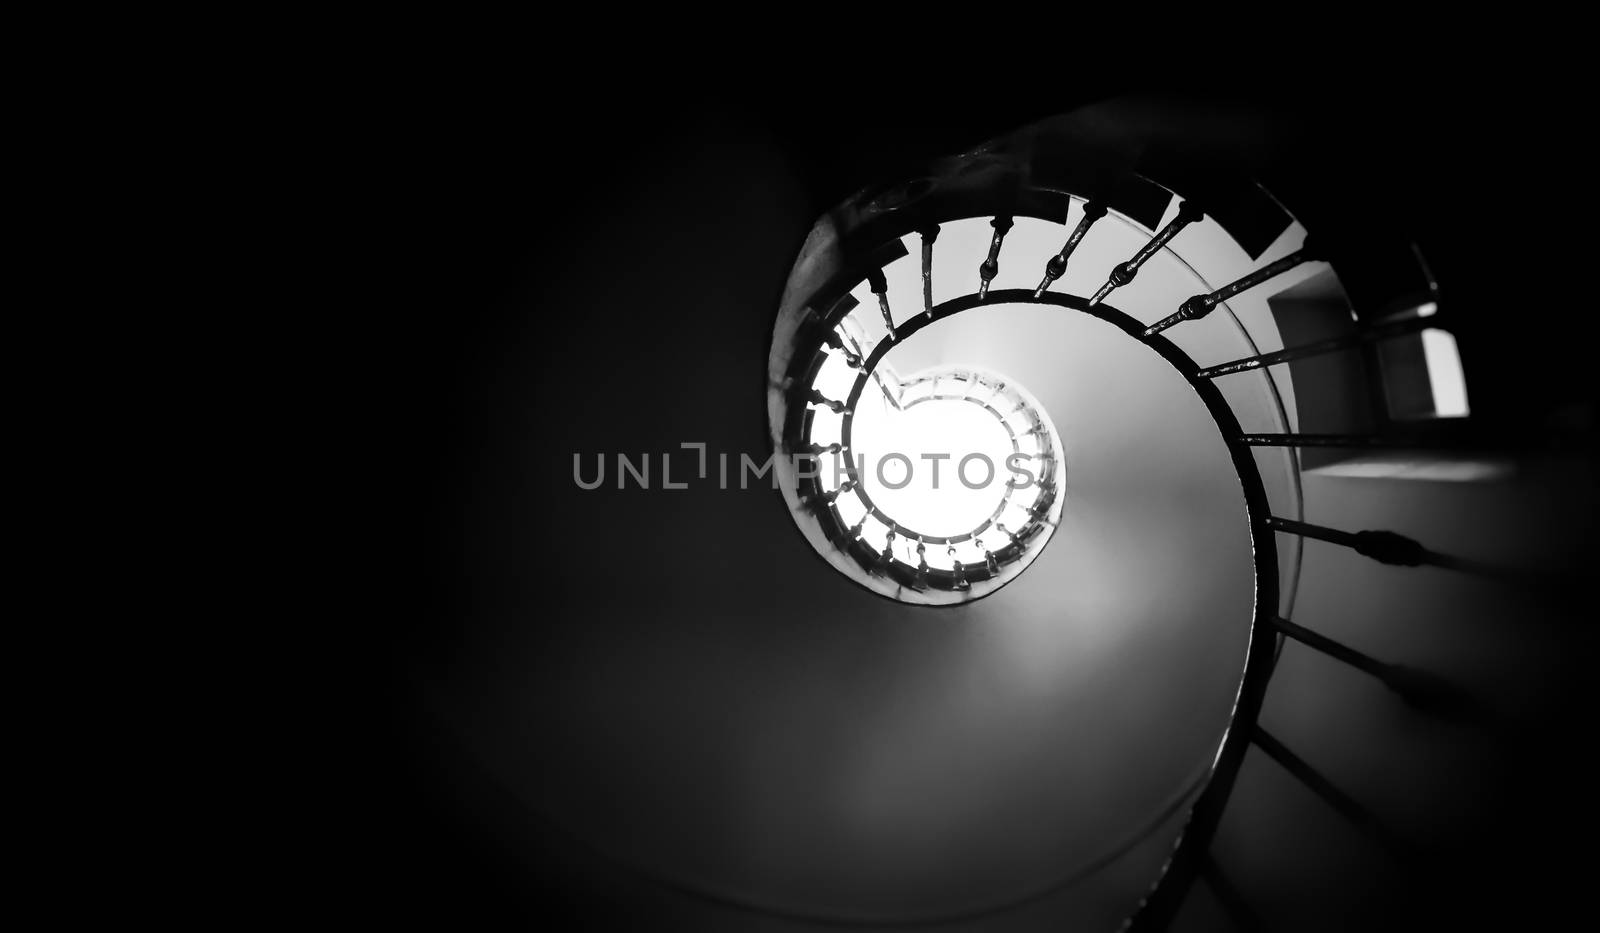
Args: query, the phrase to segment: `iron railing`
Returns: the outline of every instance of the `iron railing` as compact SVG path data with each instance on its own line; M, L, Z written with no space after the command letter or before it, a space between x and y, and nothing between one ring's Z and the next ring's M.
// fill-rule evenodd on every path
M1439 438L1371 434L1245 433L1215 381L1222 377L1350 349L1447 325L1432 317L1387 321L1351 334L1202 367L1165 335L1171 328L1200 321L1231 298L1321 256L1306 246L1208 293L1195 295L1150 326L1107 303L1113 292L1132 281L1146 261L1204 215L1188 202L1130 258L1114 267L1105 283L1089 297L1052 291L1088 230L1109 211L1103 200L1092 200L1059 252L1048 260L1036 289L992 289L1014 214L994 215L992 238L974 292L935 304L932 297L933 253L941 225L925 222L915 227L921 238L922 312L895 326L883 267L906 253L896 240L868 255L866 266L856 265L820 291L822 312L813 312L813 333L831 334L855 303L846 293L854 282L866 281L877 299L887 335L862 358L849 398L824 402L846 416L842 450L850 449L849 418L871 375L893 347L943 318L1000 304L1040 304L1088 315L1113 325L1160 356L1188 382L1215 422L1242 487L1254 556L1255 596L1248 648L1234 707L1211 772L1193 802L1173 850L1154 883L1125 924L1125 930L1164 930L1174 919L1195 879L1204 879L1240 926L1252 929L1256 922L1246 900L1209 856L1211 845L1247 752L1254 745L1384 847L1404 854L1412 848L1260 726L1258 720L1282 638L1290 638L1379 679L1409 704L1444 716L1470 716L1476 711L1470 697L1431 675L1372 658L1280 616L1277 535L1290 535L1333 543L1384 563L1408 567L1442 560L1415 541L1389 531L1346 531L1274 515L1253 453L1257 447L1439 447ZM890 575L903 585L925 585L933 575L885 560L829 514L829 501L814 488L802 492L832 540L870 571ZM805 385L810 355L799 353L788 385L796 394L785 436L796 440L804 433ZM1025 533L994 554L1003 564L1026 540ZM958 585L963 575L959 563L955 572L938 578L939 585ZM1476 446L1452 437L1444 446Z

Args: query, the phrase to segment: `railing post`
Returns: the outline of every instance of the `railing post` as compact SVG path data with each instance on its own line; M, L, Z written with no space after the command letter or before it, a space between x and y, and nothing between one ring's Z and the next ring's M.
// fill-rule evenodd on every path
M1419 566L1425 562L1427 551L1414 540L1390 531L1362 531L1353 533L1299 521L1272 516L1268 525L1276 531L1295 534L1348 547L1365 556L1386 564L1402 566Z
M1052 283L1063 275L1070 257L1093 224L1108 213L1105 205L1098 201L1090 201L1085 204L1085 213L1058 254L1050 259L1047 263L1044 277L1034 293L1035 298L1042 296Z
M1013 218L1008 215L994 217L991 223L994 231L987 257L980 267L980 276L981 282L978 295L981 300L987 296L991 282L998 272L998 257L1006 235L1013 225Z
M1481 711L1473 697L1446 681L1426 672L1377 660L1328 637L1280 617L1274 617L1271 624L1282 634L1326 655L1371 675L1397 694L1407 704L1421 711L1453 720L1470 720L1480 718Z
M1210 379L1313 356L1321 355L1355 347L1364 344L1439 326L1428 317L1412 317L1343 336L1331 338L1309 344L1227 362L1202 369L1195 375L1199 378Z
M895 337L895 327L887 297L887 281L881 268L870 269L867 275L869 289L877 298L887 332L887 339L893 341Z
M1350 822L1384 848L1399 857L1409 860L1413 854L1411 846L1394 835L1373 814L1295 754L1258 724L1251 737L1257 746L1293 776L1310 789Z
M1102 286L1088 302L1088 307L1098 306L1113 289L1125 286L1133 280L1142 265L1186 226L1203 218L1203 212L1186 200L1180 205L1177 215L1131 258L1113 269L1106 284Z
M1218 304L1246 290L1273 278L1314 257L1305 245L1301 249L1250 273L1208 294L1193 296L1182 303L1179 310L1146 329L1143 336L1150 337L1180 322L1204 318Z
M933 308L932 293L932 268L933 246L940 232L940 226L936 224L931 224L919 228L918 232L921 238L921 253L923 288L925 315L931 316Z

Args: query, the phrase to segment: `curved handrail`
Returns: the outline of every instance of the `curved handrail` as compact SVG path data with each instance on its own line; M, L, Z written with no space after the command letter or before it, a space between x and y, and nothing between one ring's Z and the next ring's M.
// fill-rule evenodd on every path
M1169 328L1202 319L1220 305L1232 319L1226 300L1318 255L1304 248L1212 291L1189 298L1178 310L1149 326L1104 303L1111 292L1133 280L1142 262L1165 247L1198 213L1182 203L1176 216L1128 261L1117 266L1106 283L1090 298L1048 291L1082 232L1098 216L1086 216L1060 254L1051 259L1038 289L988 289L1010 217L997 217L979 291L932 305L929 295L931 248L938 226L923 234L924 308L897 327L888 313L882 267L908 251L895 240L839 269L816 295L823 299L808 324L826 331L846 316L856 303L847 295L854 282L868 281L889 326L888 339L877 342L866 359L856 359L858 374L847 401L836 402L835 412L851 412L872 373L890 350L925 327L952 315L993 304L1047 304L1088 314L1117 327L1164 358L1190 384L1218 426L1244 494L1253 553L1255 600L1244 668L1228 725L1200 794L1195 799L1169 858L1125 925L1125 930L1162 930L1174 919L1192 882L1207 870L1207 855L1249 745L1263 741L1257 721L1278 650L1286 633L1341 658L1345 654L1331 640L1314 638L1280 616L1277 533L1310 536L1349 546L1382 562L1410 565L1425 561L1429 553L1415 542L1389 532L1344 532L1304 523L1297 505L1295 518L1274 517L1254 452L1263 447L1415 445L1415 438L1245 433L1215 382L1219 377L1414 332L1425 325L1412 321L1380 323L1350 337L1263 354L1252 344L1249 356L1202 368L1163 334ZM1397 690L1427 699L1440 694L1437 684L1420 682L1412 673L1373 662L1363 668L1382 672ZM872 572L876 570L846 537L838 548ZM813 513L833 545L841 540L824 515ZM805 353L790 357L792 377L805 367ZM794 437L792 420L783 428L783 438ZM805 389L791 378L784 388Z
M1202 866L1254 731L1272 669L1278 633L1272 621L1277 618L1279 578L1272 510L1248 440L1230 406L1212 379L1202 376L1202 368L1171 341L1128 314L1104 302L1058 292L1010 289L969 294L942 302L896 328L893 340L881 341L864 362L846 406L855 405L871 373L893 346L944 318L986 306L1021 303L1055 306L1092 316L1122 330L1129 337L1156 352L1184 378L1210 413L1228 450L1243 493L1252 546L1255 581L1253 612L1245 664L1228 726L1218 748L1209 779L1193 805L1173 852L1129 923L1132 929L1162 929L1170 922Z

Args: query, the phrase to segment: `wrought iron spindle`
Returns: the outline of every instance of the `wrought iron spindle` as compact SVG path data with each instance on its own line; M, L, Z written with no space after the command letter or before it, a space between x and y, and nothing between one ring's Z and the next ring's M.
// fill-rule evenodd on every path
M870 269L867 275L869 289L877 298L879 306L887 332L887 339L891 341L895 340L895 328L887 296L887 281L881 268Z
M1180 322L1200 319L1209 314L1218 304L1246 290L1269 280L1305 262L1316 258L1307 245L1302 245L1301 249L1250 273L1210 293L1191 297L1182 303L1178 311L1148 327L1144 332L1145 337L1152 336Z
M1228 362L1199 370L1196 374L1197 378L1212 378L1256 369L1304 358L1332 353L1361 345L1411 333L1437 326L1431 318L1418 316L1381 325L1351 334Z
M1070 257L1093 224L1107 213L1107 208L1098 201L1091 201L1086 204L1084 214L1058 254L1052 257L1047 263L1044 277L1034 293L1035 298L1040 297L1050 286L1056 280L1064 274Z
M951 559L953 564L954 586L955 590L964 590L969 589L970 585L966 577L963 563L957 556L956 547L952 545L947 548L947 554Z
M1472 696L1449 682L1427 672L1377 660L1328 637L1280 617L1271 619L1274 628L1291 638L1329 656L1375 677L1408 704L1422 711L1453 719L1474 719L1482 712Z
M1262 433L1258 434L1241 434L1238 439L1250 446L1382 448L1405 447L1422 447L1441 446L1435 441L1406 437L1371 434L1315 434L1293 433Z
M1252 735L1253 742L1276 762L1320 797L1359 829L1396 855L1407 856L1411 855L1411 847L1391 833L1372 813L1335 785L1257 724Z
M855 488L857 482L852 478L847 478L840 486L825 494L824 498L824 502L831 505L839 499L841 495L849 492Z
M1099 305L1112 290L1129 284L1134 278L1142 265L1186 226L1203 218L1204 213L1187 201L1180 205L1177 215L1165 226L1129 260L1115 267L1107 281L1088 302L1090 308Z
M1532 449L1558 451L1577 449L1584 441L1581 435L1535 430L1521 430L1512 432L1465 436L1443 432L1423 434L1309 434L1285 433L1239 434L1236 439L1249 446L1317 447L1392 449L1431 449L1490 452L1524 451Z
M998 560L992 551L985 547L981 538L977 538L973 540L975 545L983 553L986 566L990 574L998 574L1000 570Z
M1008 215L995 217L990 223L994 230L987 257L979 268L981 281L978 296L981 299L986 297L991 282L998 272L998 258L1006 233L1013 227L1013 218Z
M925 315L931 316L933 308L932 291L932 268L933 246L940 231L940 226L934 223L918 229L921 240L921 249L923 292L925 311Z
M1269 526L1276 531L1295 534L1352 548L1356 552L1385 564L1401 566L1418 566L1426 561L1427 552L1417 541L1390 531L1372 531L1348 532L1275 516L1268 519Z
M824 341L827 345L841 352L848 367L852 369L861 369L863 364L861 355L846 344L843 338L835 330L830 330L825 333Z
M985 403L992 406L997 401L1004 395L1007 389L1007 384L1003 381L997 381L993 386L993 391L981 400Z
M842 414L847 412L846 403L826 398L819 389L812 389L807 397L808 401L825 407L837 414Z

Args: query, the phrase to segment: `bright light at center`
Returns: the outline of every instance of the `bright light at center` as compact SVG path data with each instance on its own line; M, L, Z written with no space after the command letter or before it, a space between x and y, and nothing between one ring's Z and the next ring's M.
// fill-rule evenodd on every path
M901 524L927 536L955 536L975 531L994 514L1006 496L1006 483L1014 478L1005 461L1015 451L1008 431L994 413L972 399L931 398L897 411L880 397L880 403L861 406L854 423L854 450L864 458L862 481L872 501Z

